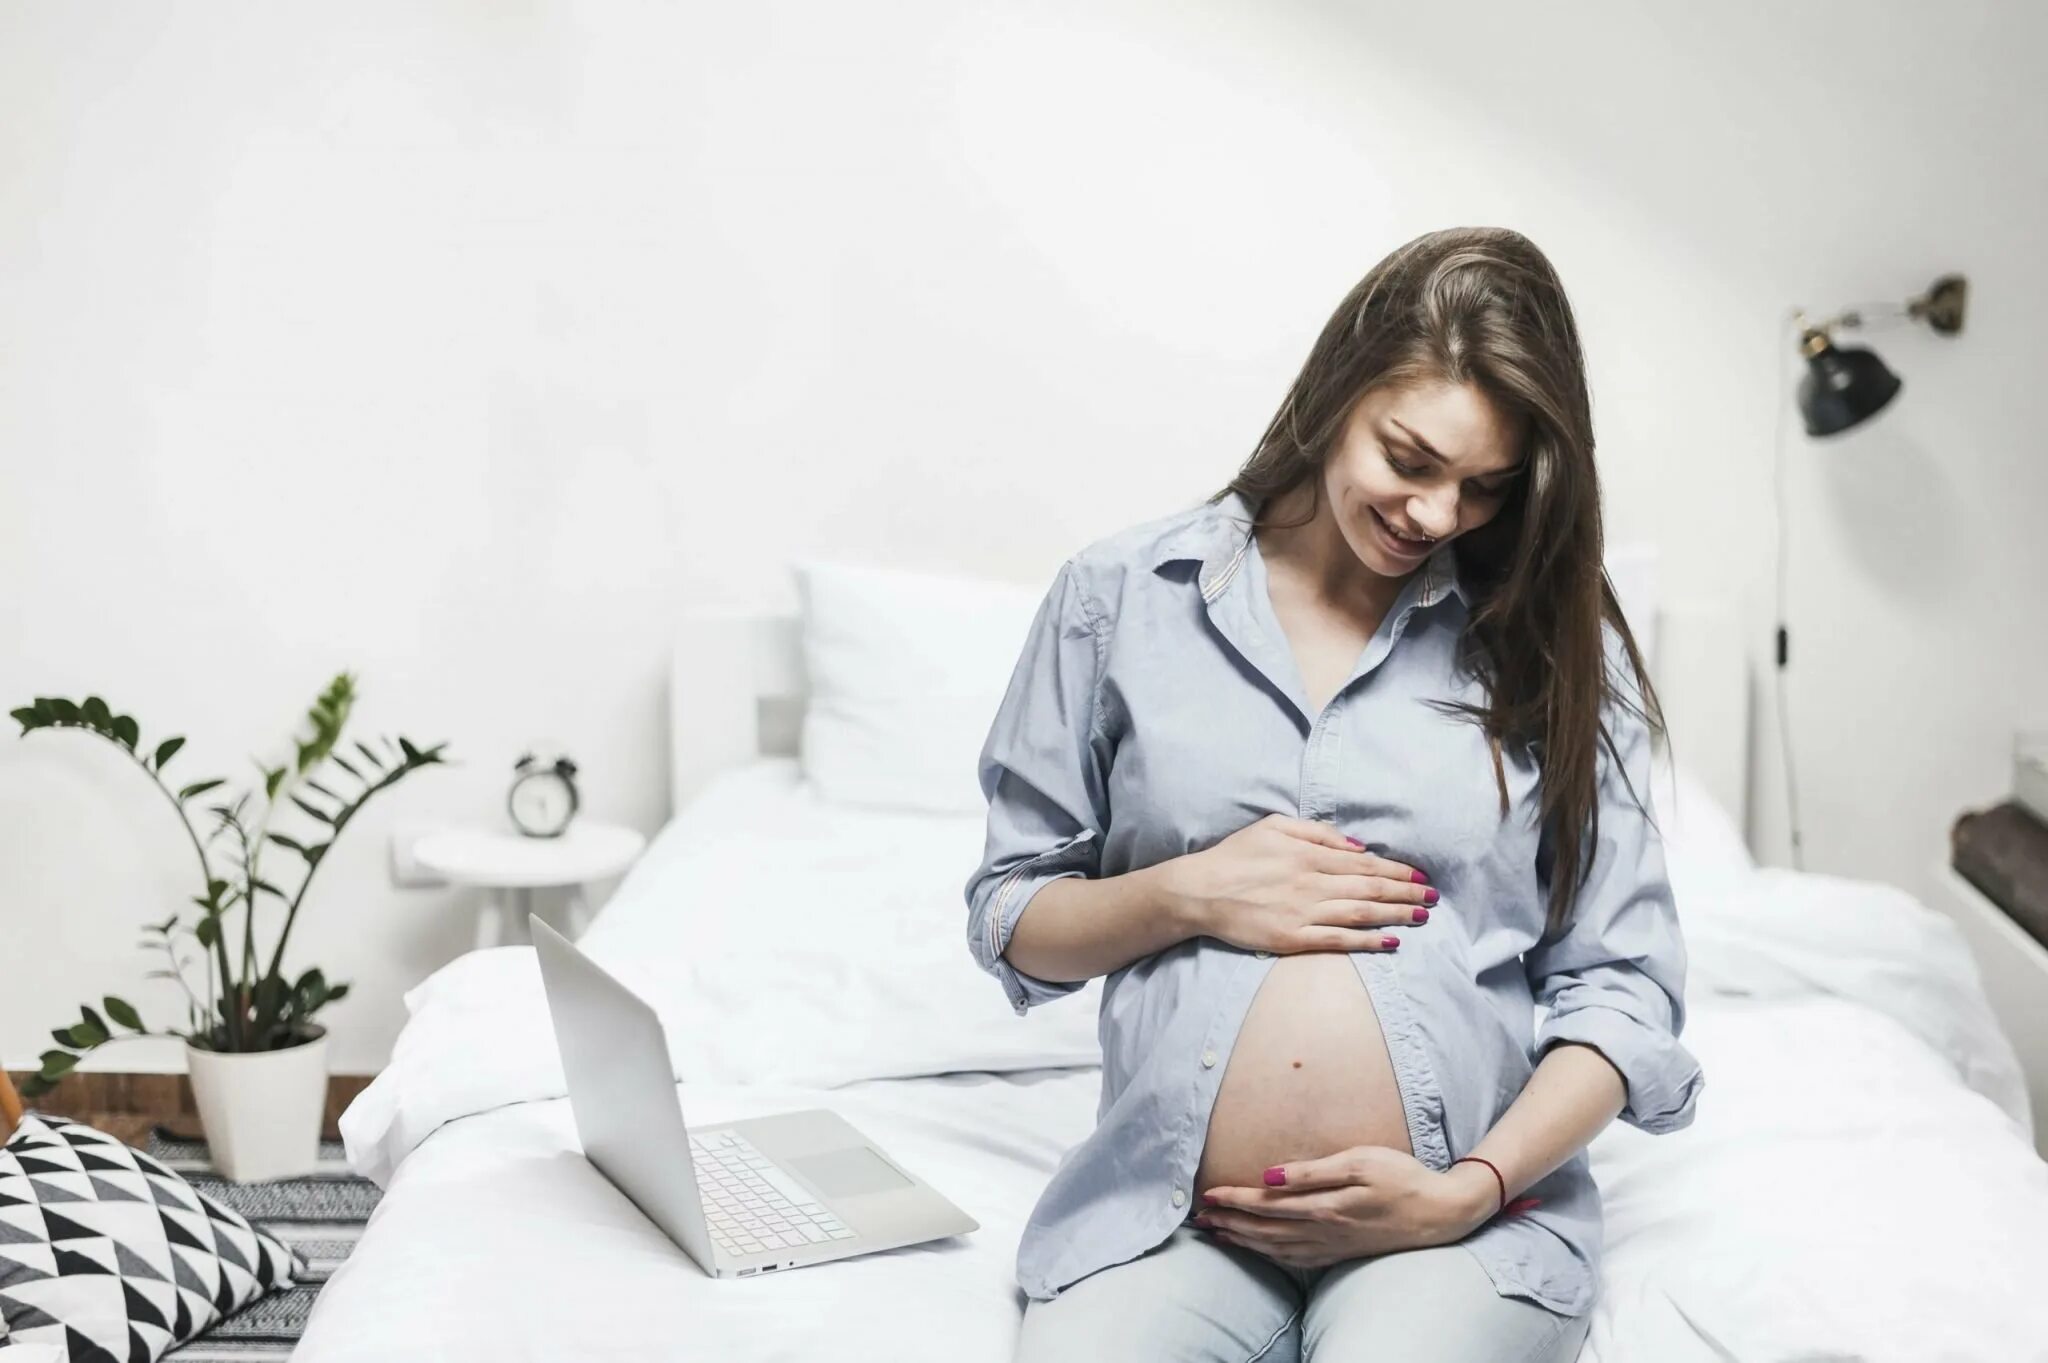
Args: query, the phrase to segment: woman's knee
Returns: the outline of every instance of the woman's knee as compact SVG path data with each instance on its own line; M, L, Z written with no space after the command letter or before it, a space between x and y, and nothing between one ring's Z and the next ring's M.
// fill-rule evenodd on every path
M1466 1246L1450 1244L1383 1255L1334 1266L1314 1284L1303 1318L1303 1353L1308 1363L1348 1363L1352 1360L1412 1360L1416 1363L1571 1363L1590 1323L1585 1317L1567 1317L1528 1299L1499 1294L1484 1267Z
M1082 1363L1139 1358L1214 1360L1218 1363L1294 1363L1298 1356L1299 1290L1276 1265L1248 1262L1255 1257L1212 1243L1182 1226L1168 1240L1137 1258L1101 1270L1067 1287L1056 1299L1028 1302L1014 1355L1016 1363Z

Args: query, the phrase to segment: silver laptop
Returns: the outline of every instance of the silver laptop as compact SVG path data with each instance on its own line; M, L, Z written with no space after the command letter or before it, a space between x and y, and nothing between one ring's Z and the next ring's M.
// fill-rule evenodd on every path
M839 1115L819 1108L688 1129L662 1027L654 1010L533 913L529 919L579 1135L589 1161L701 1267L714 1277L741 1277L811 1265L974 1231L980 1224L893 1160Z

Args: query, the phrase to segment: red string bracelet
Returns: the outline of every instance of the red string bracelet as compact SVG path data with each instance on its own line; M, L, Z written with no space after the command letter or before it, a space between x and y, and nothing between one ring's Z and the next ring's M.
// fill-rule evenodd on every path
M1508 1203L1505 1198L1505 1184L1498 1168L1482 1157L1462 1157L1458 1160L1453 1160L1453 1164L1469 1161L1485 1164L1493 1172L1500 1187L1502 1196L1502 1206L1497 1209L1496 1216L1503 1213L1516 1215L1533 1210L1542 1204L1542 1198L1525 1196Z
M1471 1157L1467 1156L1453 1161L1452 1166L1458 1163L1467 1162L1477 1162L1483 1164L1492 1171L1500 1188L1500 1205L1497 1209L1496 1214L1505 1209L1506 1205L1505 1184L1504 1179L1496 1166L1482 1157Z

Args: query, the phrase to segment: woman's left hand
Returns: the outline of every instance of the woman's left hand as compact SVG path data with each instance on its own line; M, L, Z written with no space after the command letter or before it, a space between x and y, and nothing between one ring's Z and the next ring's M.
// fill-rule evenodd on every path
M1350 1259L1458 1241L1492 1217L1499 1201L1495 1181L1484 1165L1464 1164L1443 1172L1432 1170L1408 1153L1385 1146L1359 1146L1319 1159L1283 1164L1284 1185L1254 1188L1224 1186L1200 1190L1205 1210L1195 1219L1226 1242L1249 1248L1289 1267L1316 1268Z

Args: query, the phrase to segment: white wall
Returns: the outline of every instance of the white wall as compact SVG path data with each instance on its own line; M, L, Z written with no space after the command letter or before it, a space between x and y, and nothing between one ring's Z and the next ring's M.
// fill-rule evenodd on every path
M1903 298L1951 268L1973 279L1969 332L1956 342L1904 327L1867 336L1907 382L1883 423L1824 447L1789 431L1795 715L1810 867L1925 887L1953 815L2004 791L2010 730L2048 724L2043 429L2043 116L2028 77L2048 28L2033 7L1853 3L1538 7L1172 3L828 5L180 4L114 10L8 2L0 14L0 706L98 691L156 736L191 736L173 771L239 776L276 745L334 670L360 672L364 728L448 742L464 766L427 772L367 813L323 871L288 961L356 982L330 1014L337 1071L379 1067L403 1018L400 993L467 945L467 898L391 888L384 867L391 821L492 815L520 746L553 734L583 763L590 811L653 831L665 815L660 708L669 619L689 600L791 601L784 562L806 551L1041 581L1080 542L1212 491L1248 451L1336 299L1388 248L1454 222L1515 225L1550 252L1573 294L1587 342L1613 537L1659 542L1673 593L1738 592L1767 659L1772 548L1769 473L1786 309ZM160 796L82 734L0 741L0 1054L26 1066L80 1000L120 991L168 1019L170 987L143 984L133 930L193 892L192 857ZM1768 685L1761 686L1757 843L1785 854ZM113 1069L177 1061L133 1047L104 1053Z

